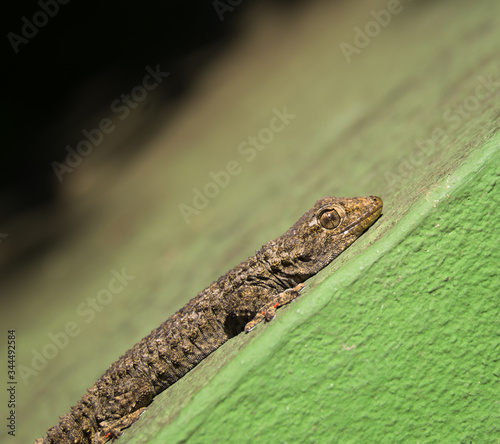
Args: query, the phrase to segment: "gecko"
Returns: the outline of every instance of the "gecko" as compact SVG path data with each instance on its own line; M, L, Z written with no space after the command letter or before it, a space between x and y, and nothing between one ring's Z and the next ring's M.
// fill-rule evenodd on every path
M37 440L35 444L103 444L120 436L123 430L133 424L157 395L173 384L229 339L243 332L250 332L259 322L272 320L277 308L297 298L306 281L326 266L356 240L381 214L384 202L377 196L351 198L323 197L281 236L267 243L252 256L219 278L112 364L70 411L59 418L59 423L48 430L45 437Z

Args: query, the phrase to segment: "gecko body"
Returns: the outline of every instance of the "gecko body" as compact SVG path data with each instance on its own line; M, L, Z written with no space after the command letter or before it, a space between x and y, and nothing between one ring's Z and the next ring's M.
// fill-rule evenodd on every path
M381 199L375 196L356 198L344 198L326 197L320 200L280 237L267 243L254 255L231 270L209 286L112 364L71 410L61 417L57 425L49 429L45 437L37 440L36 444L100 444L121 435L121 431L136 421L155 396L174 383L225 342L243 331L249 332L260 321L274 318L276 308L289 302L297 297L305 281L327 265L350 245L380 216L383 204Z

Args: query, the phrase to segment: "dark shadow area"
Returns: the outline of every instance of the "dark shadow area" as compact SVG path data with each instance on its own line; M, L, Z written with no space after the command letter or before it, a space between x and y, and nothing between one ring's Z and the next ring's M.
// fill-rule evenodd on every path
M53 162L64 162L68 154L67 146L74 148L82 139L82 130L93 130L97 117L110 115L110 104L139 84L146 74L169 72L168 78L155 93L156 106L166 107L175 115L175 106L208 64L237 36L244 25L245 12L252 3L243 1L181 1L111 2L55 0L40 0L10 3L2 18L5 86L3 96L3 146L0 152L0 227L1 241L7 242L9 236L4 227L21 214L33 211L43 215L44 209L49 209L53 218L44 222L52 224L54 216L65 211L57 206L59 183ZM38 239L35 235L32 242L16 242L16 252L9 250L7 261L11 266L15 260L45 248L49 243L64 235L61 230L52 230L51 235ZM128 143L107 155L132 158L140 143ZM285 11L301 0L276 0L271 3ZM16 227L16 237L22 236L22 230L34 230L37 224ZM140 126L137 137L142 138L147 131ZM115 105L116 114L126 110ZM154 113L157 108L140 111Z

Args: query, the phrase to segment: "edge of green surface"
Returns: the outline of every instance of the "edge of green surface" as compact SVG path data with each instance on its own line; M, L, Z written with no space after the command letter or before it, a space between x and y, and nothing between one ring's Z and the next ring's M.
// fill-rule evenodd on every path
M389 251L393 249L413 231L442 200L447 198L457 190L467 185L500 150L500 135L496 134L480 148L471 153L461 166L435 184L429 192L415 204L408 214L395 226L391 228L390 233L376 242L373 246L346 263L338 270L310 291L305 291L302 297L280 316L264 328L257 328L254 337L242 340L247 343L200 391L194 394L192 400L178 412L177 416L151 439L150 443L179 442L187 440L205 420L206 412L210 412L218 404L224 401L225 396L234 390L238 385L240 380L250 373L252 369L263 364L278 346L286 340L291 331L300 328L300 324L306 322L331 301L334 293L346 288ZM142 425L140 421L137 425L139 430Z

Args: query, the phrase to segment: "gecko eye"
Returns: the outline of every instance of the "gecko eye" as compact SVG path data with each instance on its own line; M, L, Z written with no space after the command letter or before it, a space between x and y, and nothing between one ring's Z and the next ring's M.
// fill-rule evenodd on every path
M340 216L336 210L334 209L329 209L325 211L319 216L320 225L321 224L323 228L329 229L333 229L337 227L340 223Z

